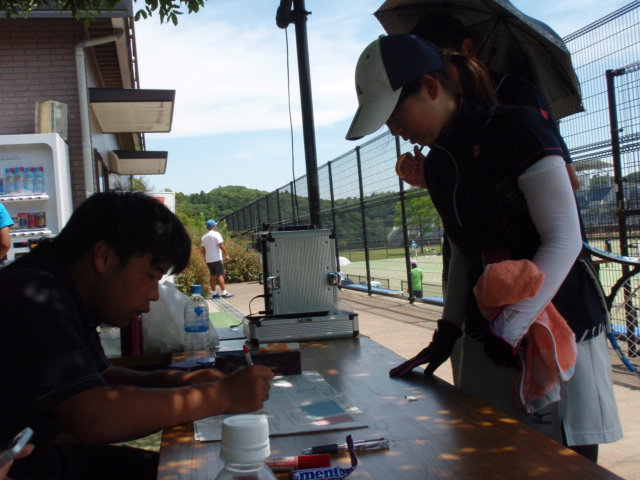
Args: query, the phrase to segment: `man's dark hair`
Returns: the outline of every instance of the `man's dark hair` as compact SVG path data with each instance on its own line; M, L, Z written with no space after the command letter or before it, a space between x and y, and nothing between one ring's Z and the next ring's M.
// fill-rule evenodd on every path
M434 12L423 16L413 29L409 33L420 37L432 42L441 49L450 49L461 53L464 40L467 38L473 38L463 23L456 18L444 12Z
M78 260L99 241L105 241L114 248L122 264L126 265L132 256L151 253L153 262L170 262L172 273L179 273L186 268L191 254L191 239L180 221L168 208L152 197L141 192L106 192L94 194L86 200L74 211L66 225L54 240L54 244L64 263L71 264Z

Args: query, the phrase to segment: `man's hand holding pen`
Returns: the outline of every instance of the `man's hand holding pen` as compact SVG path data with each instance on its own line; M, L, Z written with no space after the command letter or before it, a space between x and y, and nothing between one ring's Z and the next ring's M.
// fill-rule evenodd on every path
M257 365L253 365L238 370L228 375L218 383L220 385L222 394L225 398L227 408L223 409L224 413L245 413L257 411L263 407L264 402L268 400L271 387L270 381L274 376L273 372L268 367Z

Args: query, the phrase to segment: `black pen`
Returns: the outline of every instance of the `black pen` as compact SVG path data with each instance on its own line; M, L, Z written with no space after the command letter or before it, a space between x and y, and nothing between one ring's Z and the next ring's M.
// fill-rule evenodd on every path
M389 448L389 440L384 438L370 440L352 441L356 451L380 449L385 449ZM331 444L307 448L302 451L303 454L314 454L335 453L348 451L348 447L346 443L340 444Z

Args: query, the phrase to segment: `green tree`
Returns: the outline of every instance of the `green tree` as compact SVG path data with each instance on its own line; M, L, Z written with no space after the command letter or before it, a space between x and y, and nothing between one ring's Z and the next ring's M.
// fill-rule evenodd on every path
M128 176L122 175L118 175L114 177L113 183L111 187L113 190L134 191L139 191L143 192L150 191L149 182L145 177ZM133 186L131 181L131 180L133 180Z
M176 193L176 211L192 218L206 217L205 220L211 218L219 220L225 216L265 196L268 192L260 190L252 189L241 186L226 186L214 189L207 193L203 191L198 193L185 195L181 193Z
M593 188L608 187L614 185L614 177L606 174L602 175L595 174L591 179L591 185Z
M40 7L50 7L57 11L70 11L74 17L79 19L83 18L89 21L98 13L112 11L118 4L120 0L14 0L0 2L0 10L4 12L6 18L28 17L30 13ZM187 13L196 13L204 6L205 0L145 0L136 5L141 7L135 14L135 19L146 18L157 12L162 23L170 22L177 26L179 16Z
M408 198L405 202L407 221L407 228L417 231L419 238L424 239L429 233L433 232L436 226L439 225L440 219L439 215L429 195L426 193ZM401 203L397 202L396 207L395 222L395 226L402 227Z

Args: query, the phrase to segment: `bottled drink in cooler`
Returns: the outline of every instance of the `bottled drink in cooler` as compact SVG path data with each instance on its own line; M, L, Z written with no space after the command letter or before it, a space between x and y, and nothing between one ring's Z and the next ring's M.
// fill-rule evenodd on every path
M15 193L14 182L14 172L13 168L5 168L5 191L6 195L14 195Z
M14 169L14 193L18 195L23 195L25 192L25 172L24 167L19 167L18 169Z
M5 195L7 194L5 188L5 177L3 172L1 170L0 172L0 195Z
M33 194L34 192L34 181L35 169L32 167L26 167L25 171L24 184L25 182L24 193L27 194Z
M202 295L202 285L191 285L191 297L187 301L184 308L185 350L187 359L209 356L210 354L209 350L213 350L214 344L210 330L210 322L208 304Z
M34 193L45 193L44 167L40 166L35 169L34 184Z

